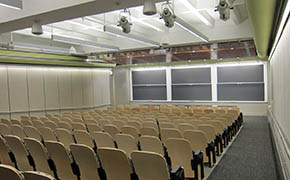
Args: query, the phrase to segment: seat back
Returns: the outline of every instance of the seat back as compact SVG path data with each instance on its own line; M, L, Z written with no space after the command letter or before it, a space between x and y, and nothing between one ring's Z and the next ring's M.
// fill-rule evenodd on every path
M104 147L115 148L114 140L113 139L111 135L105 132L95 132L93 136L94 139L96 143L97 147L97 148Z
M28 137L37 139L38 141L42 141L42 138L40 133L37 128L36 128L32 126L24 126L24 129Z
M139 142L140 140L141 150L144 151L148 151L157 153L162 155L162 156L166 155L164 153L164 151L162 143L159 138L152 136L141 136Z
M165 143L167 148L169 157L171 158L172 166L173 167L180 165L181 166L184 168L185 177L187 178L191 178L194 177L194 172L193 172L191 164L191 160L193 159L193 155L190 143L185 139L181 138L168 138Z
M123 134L128 134L132 136L137 140L139 139L139 135L137 129L135 127L131 126L125 126L121 127L121 130Z
M11 119L11 121L10 119L11 125L18 125L22 126L22 124L20 120L15 119Z
M57 174L59 178L59 179L76 180L77 180L77 178L73 173L71 165L72 161L67 151L62 143L58 142L51 141L47 141L46 144L47 149L52 159L53 160L57 170Z
M70 144L71 144L75 143L71 132L69 130L61 128L57 128L55 131L56 134L59 141L59 142L63 143L64 147L67 149L69 149Z
M95 124L88 123L90 124L87 124L88 131L91 136L93 136L94 132L97 132L95 131L100 132L102 131L102 129L99 125Z
M198 130L204 131L208 139L208 141L210 140L214 141L215 137L216 139L216 135L215 128L211 125L205 124L201 124L198 126Z
M33 126L39 129L40 128L44 127L44 123L40 120L33 120L32 122Z
M120 132L120 130L114 125L104 125L103 127L104 131L108 133L114 138L116 134L119 134Z
M23 119L25 120L21 120L22 124L25 126L32 126L33 125L31 120Z
M184 138L188 140L190 143L193 151L196 152L199 150L201 150L205 156L206 151L205 150L207 146L208 142L206 135L203 131L197 130L188 130L184 132Z
M160 131L162 142L167 142L165 141L169 138L181 138L183 137L181 133L178 129L172 128L164 128L160 129Z
M4 136L8 135L12 135L12 134L8 125L3 123L0 123L0 134Z
M163 123L159 123L159 127L162 128L175 128L174 124L173 123L165 122L161 122Z
M168 169L165 158L163 157L159 154L153 152L135 151L131 154L132 159L135 169L136 173L138 176L139 180L167 180L171 179L169 174Z
M57 123L57 127L60 128L68 130L68 131L72 131L72 127L70 123L69 125L69 123L64 121L61 121Z
M13 167L6 165L0 164L0 179L7 180L24 180L24 178L20 172L16 169Z
M57 141L56 135L55 134L51 128L47 127L42 127L44 128L39 128L39 130L42 136L44 141Z
M33 138L24 138L24 142L34 160L37 172L38 171L39 171L50 174L50 175L54 175L50 168L48 164L48 154L46 149L41 142Z
M99 165L98 162L96 155L92 148L89 147L89 146L77 144L72 144L74 145L70 145L70 148L73 156L80 169L81 179L85 179L90 180L88 179L95 180L99 180L100 178L98 172Z
M6 140L14 155L16 160L18 169L24 171L28 171L33 170L32 166L29 163L28 159L28 155L29 155L20 138L16 136L10 135L9 136L5 136L5 140Z
M115 137L116 143L117 141L118 149L120 149L124 150L129 158L131 157L131 152L137 150L138 150L137 145L137 143L133 136L126 134L116 134Z
M0 163L2 164L11 165L9 166L14 166L14 164L11 160L9 156L10 149L9 148L6 143L6 141L1 135L0 137Z
M57 124L55 122L51 121L45 121L44 123L44 127L48 127L52 129L53 130L55 130L57 128Z
M23 175L25 179L26 180L57 180L54 177L42 172L27 171L23 173Z
M135 127L139 132L140 130L142 126L143 125L139 122L137 121L133 121L131 120L127 122L127 125Z
M158 137L159 136L157 130L153 128L148 127L146 128L142 128L141 127L140 132L142 136L145 135Z
M74 136L78 144L83 144L90 147L90 148L94 148L94 145L93 140L87 131L81 130L75 130L74 132Z
M186 130L195 130L196 128L192 125L188 123L182 123L178 125L178 128L181 132L182 133Z
M113 120L112 123L114 125L118 128L121 129L121 127L125 125L125 122L124 122L120 120Z
M86 131L87 130L85 125L82 123L78 122L74 122L70 125L72 125L72 129L75 130L85 130Z
M11 125L10 127L13 135L18 136L22 141L24 137L27 137L25 133L23 128L21 128L23 127L17 124L13 124L15 125Z
M122 180L131 180L130 175L132 171L130 165L128 158L123 150L111 148L99 148L98 151L99 156L102 166L106 173L107 179L112 180L120 180L120 176Z
M142 127L146 127L144 128L149 127L156 129L157 131L158 128L156 122L143 122L142 125Z

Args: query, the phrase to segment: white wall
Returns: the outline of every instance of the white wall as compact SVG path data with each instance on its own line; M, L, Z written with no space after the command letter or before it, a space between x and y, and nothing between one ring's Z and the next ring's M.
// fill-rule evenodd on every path
M0 65L0 117L9 117L9 111L11 114L11 118L17 118L24 114L43 115L44 111L53 110L58 112L67 109L82 108L86 108L110 104L110 82L109 84L110 71L106 69L71 68L47 67L26 66L16 65Z
M270 95L269 98L269 115L270 115L269 119L271 123L277 146L284 169L284 172L287 177L286 179L290 179L290 151L290 90L290 63L289 59L290 55L289 51L290 33L290 24L289 19L288 21L281 38L271 59L270 60L270 82L271 86L269 88Z

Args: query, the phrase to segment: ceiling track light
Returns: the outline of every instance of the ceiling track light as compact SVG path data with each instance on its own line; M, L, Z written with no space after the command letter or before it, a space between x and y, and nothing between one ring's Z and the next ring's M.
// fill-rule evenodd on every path
M107 45L102 44L98 43L96 43L84 40L71 38L65 37L64 36L52 35L51 37L53 41L61 42L64 43L77 45L82 46L92 47L94 48L105 49L109 50L118 51L120 50L119 47Z
M124 11L121 11L119 16L118 27L119 25L122 29L124 33L130 33L131 31L131 26L133 25L132 23L130 11L128 9L124 9Z
M189 24L182 20L181 18L177 17L175 19L175 23L185 30L197 37L201 39L202 41L207 42L209 41L207 36L206 36L196 29Z
M162 5L162 13L160 15L160 19L163 19L165 23L165 26L169 28L170 28L174 26L175 16L176 18L174 11L173 3L170 3L169 0L167 0L167 2L163 4Z
M0 0L0 6L2 6L18 10L22 10L23 8L23 4L22 0Z
M143 13L143 14L148 16L155 15L157 12L156 4L152 1L154 0L144 0Z
M130 34L124 33L118 29L110 26L104 26L104 32L120 37L128 38L129 39L139 42L153 46L160 46L160 43L158 42L147 39L133 34Z
M32 34L37 35L42 35L43 33L42 25L41 25L39 21L35 21L32 26Z

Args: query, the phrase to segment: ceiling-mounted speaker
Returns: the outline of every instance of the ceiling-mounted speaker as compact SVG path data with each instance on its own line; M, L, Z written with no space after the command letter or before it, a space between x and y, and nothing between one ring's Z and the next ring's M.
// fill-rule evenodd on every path
M39 35L43 34L42 24L41 26L40 22L34 22L32 26L32 34Z
M155 4L154 0L144 0L143 14L146 15L155 15L157 12L156 4Z

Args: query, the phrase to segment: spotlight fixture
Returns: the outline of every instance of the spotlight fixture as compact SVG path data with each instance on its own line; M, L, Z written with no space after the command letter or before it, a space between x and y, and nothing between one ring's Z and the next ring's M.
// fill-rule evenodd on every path
M157 11L156 4L152 1L154 0L144 0L143 13L145 15L149 15L147 16L154 15L158 12Z
M162 11L160 19L163 19L165 23L165 26L169 28L173 27L174 25L175 18L176 18L173 7L173 4L168 1L166 3L162 4Z
M35 21L32 26L32 34L36 35L40 35L44 33L43 32L42 26L39 21Z
M119 25L122 29L124 33L130 33L131 31L131 26L133 25L130 17L131 15L129 10L127 9L123 10L125 11L120 12L120 18L118 22L118 27Z
M215 11L219 11L220 17L221 20L226 21L230 18L230 10L233 9L226 0L220 0L219 4L216 7Z

